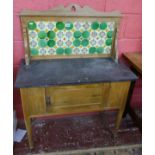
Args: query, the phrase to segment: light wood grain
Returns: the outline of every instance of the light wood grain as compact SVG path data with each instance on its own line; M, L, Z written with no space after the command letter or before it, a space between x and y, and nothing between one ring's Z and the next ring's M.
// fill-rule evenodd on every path
M120 106L119 111L117 116L115 128L118 129L120 126L120 122L121 124L122 117L125 107L127 101L127 97L128 95L131 82L126 82L125 81L124 86L121 87L121 94L117 100L118 101L120 102Z
M25 21L23 17L21 17L21 21L22 29L24 44L25 52L25 61L26 65L29 65L30 61L30 57L29 44L29 39L27 29L27 23L25 23Z
M123 103L121 102L125 91L128 89L129 85L130 82L115 82L111 83L90 84L80 85L58 86L57 86L45 88L29 88L21 89L22 93L22 96L25 95L23 103L25 107L27 104L26 108L28 109L27 115L37 115L47 113L52 113L59 114L70 113L70 108L72 108L72 112L79 112L92 111L92 109L101 111L105 109L120 109ZM50 99L50 105L47 107L45 99L47 97L51 98Z
M30 148L33 148L32 136L31 121L31 115L33 115L44 114L46 110L45 99L45 89L43 88L23 88L21 89L20 90L23 110L25 123L27 131L29 144Z
M46 55L42 56L31 56L31 60L39 60L43 59L41 60L55 59L66 59L81 58L106 58L111 57L111 54L94 54L90 55L90 54L85 55L79 54L81 55L77 54L79 55L52 55L44 56Z
M122 116L125 106L129 88L130 84L130 80L126 82L120 82L104 83L92 84L74 85L60 86L56 86L44 88L40 87L36 88L24 88L20 89L21 93L24 116L26 126L28 134L28 139L30 148L34 147L33 146L32 138L31 123L31 118L37 117L48 116L60 115L69 114L89 112L94 112L107 110L118 109L119 111L117 116L116 125L116 129L118 129L119 128ZM50 101L50 105L47 104L47 97L49 97Z
M45 113L46 111L45 93L45 88L21 88L21 93L23 106L24 105L28 111L25 111L27 114L27 112L31 115L32 114L36 114L36 115L41 113Z
M66 7L61 6L52 10L44 11L24 11L20 14L21 20L25 51L25 61L28 66L31 60L46 59L57 59L82 58L107 57L111 57L117 61L118 57L117 48L117 39L118 27L120 23L121 14L118 12L99 12L92 9L87 6L82 8L76 4L72 4L65 8ZM34 147L33 146L32 137L31 122L31 118L41 117L44 116L65 115L77 113L93 112L116 109L119 111L117 117L116 124L116 128L119 128L127 97L130 84L130 80L125 82L112 82L89 84L72 85L60 86L54 86L43 88L44 87L30 88L21 88L20 90L21 94L23 111L24 115L25 122L28 134L28 139L30 148ZM39 56L30 56L29 38L28 36L27 23L32 20L37 21L88 21L113 22L115 23L114 37L112 41L112 52L109 54L103 54L81 55L65 55L57 56L59 55Z
M69 110L71 107L73 111L75 107L77 112L77 108L86 106L89 111L89 109L87 106L96 105L102 104L102 85L93 84L91 85L86 85L68 86L64 86L60 88L59 87L55 87L47 88L46 91L46 95L49 96L50 96L51 102L51 106L48 111L54 111L54 109L59 109L57 110L63 109L65 108L67 112L71 111Z
M78 85L58 86L43 88L22 88L21 91L22 100L24 112L27 116L34 115L38 115L43 114L47 112L49 113L52 112L53 114L53 109L58 109L65 108L66 112L69 113L70 111L70 107L75 108L87 106L87 111L91 111L92 109L89 110L89 106L92 105L98 105L97 110L99 110L98 106L99 108L100 106L100 110L115 108L120 109L123 103L122 98L124 98L124 95L129 87L130 82L128 81L126 82L118 82L108 83L92 84ZM50 97L50 99L51 105L47 108L46 101L45 97ZM77 111L80 112L82 111Z

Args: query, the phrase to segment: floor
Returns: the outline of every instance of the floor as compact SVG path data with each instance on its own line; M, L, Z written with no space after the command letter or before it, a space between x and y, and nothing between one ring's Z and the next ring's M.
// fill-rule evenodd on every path
M100 148L96 148L84 150L67 151L61 152L55 152L45 153L45 152L37 154L32 154L35 155L142 155L142 146L137 144L137 145L120 146L114 147Z
M117 112L115 111L107 111L109 112L104 112L87 114L70 116L60 117L41 119L33 119L33 135L34 149L29 150L27 140L27 136L25 136L22 142L14 144L14 155L20 155L44 153L52 152L76 150L81 150L95 148L103 148L121 146L128 145L141 144L142 140L142 136L140 131L135 125L128 114L123 120L120 128L117 133L113 133L114 129L114 125ZM19 128L25 129L24 122L20 122L18 125ZM134 155L140 155L139 153Z

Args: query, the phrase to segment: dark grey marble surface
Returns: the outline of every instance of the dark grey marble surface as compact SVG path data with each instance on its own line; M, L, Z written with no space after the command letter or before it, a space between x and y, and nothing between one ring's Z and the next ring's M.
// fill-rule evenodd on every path
M109 58L88 58L82 59L67 59L45 60L39 60L31 61L31 64L28 66L25 65L24 60L21 61L21 65L19 70L15 84L15 87L21 88L26 87L37 87L41 86L45 87L55 85L81 84L92 83L109 82L122 81L126 81L130 80L132 81L137 79L137 76L127 67L124 64L116 63L111 59Z

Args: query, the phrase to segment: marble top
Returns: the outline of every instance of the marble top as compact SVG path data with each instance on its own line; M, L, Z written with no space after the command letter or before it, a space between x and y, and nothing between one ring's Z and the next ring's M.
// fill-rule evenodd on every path
M79 58L77 59L65 59L43 60L35 60L31 61L30 65L26 66L24 60L22 59L19 71L18 72L17 79L16 77L15 87L19 88L36 87L44 87L60 85L87 84L106 82L132 81L136 80L137 76L126 66L125 65L120 63L116 63L113 59L109 58Z

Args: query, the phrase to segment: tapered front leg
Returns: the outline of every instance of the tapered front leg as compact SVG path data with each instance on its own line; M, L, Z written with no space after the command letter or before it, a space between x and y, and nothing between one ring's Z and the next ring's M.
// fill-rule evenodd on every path
M28 141L30 149L34 148L33 147L32 136L32 131L31 122L31 118L27 117L26 119L25 117L25 123L27 131Z
M123 91L121 92L123 92L121 97L120 100L120 104L121 102L120 106L117 116L115 127L115 129L118 129L120 126L123 115L126 105L126 104L130 104L127 102L130 102L131 96L131 94L132 82L128 82L128 84L127 85L123 87Z
M120 109L117 115L116 124L115 125L115 129L119 129L121 122L124 110Z

